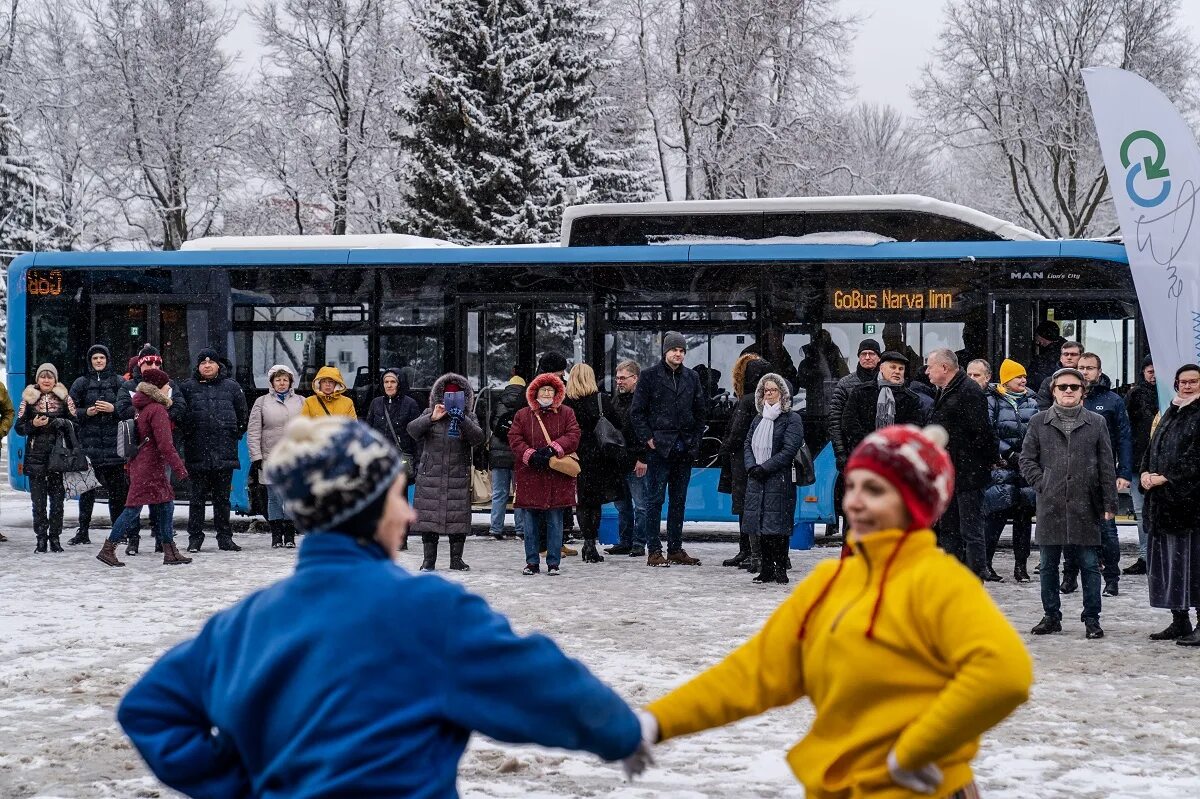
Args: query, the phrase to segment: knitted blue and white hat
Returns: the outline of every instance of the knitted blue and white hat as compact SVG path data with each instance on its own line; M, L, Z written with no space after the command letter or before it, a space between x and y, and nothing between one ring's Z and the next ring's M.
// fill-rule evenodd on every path
M280 496L286 513L301 531L341 531L339 527L377 502L382 512L382 497L401 472L403 464L396 449L376 431L361 422L336 415L314 419L300 416L290 423L283 438L266 458L265 474Z

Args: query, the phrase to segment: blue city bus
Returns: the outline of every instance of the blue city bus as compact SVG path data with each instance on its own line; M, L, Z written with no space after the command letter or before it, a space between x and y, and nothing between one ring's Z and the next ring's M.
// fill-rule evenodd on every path
M192 375L198 350L213 345L226 354L249 402L267 391L267 367L280 362L294 367L304 394L320 365L340 367L361 415L377 391L383 368L408 368L419 402L441 372L467 374L476 389L494 389L550 349L593 365L604 390L612 390L615 367L628 358L647 368L660 359L661 334L674 329L688 337L687 365L699 370L709 401L709 421L687 504L687 520L732 522L728 495L717 492L718 450L734 401L729 370L741 352L758 352L793 383L809 446L817 456L817 482L800 490L798 522L833 522L834 465L827 434L828 401L835 381L856 367L858 341L870 338L907 354L917 375L923 352L947 346L963 358L1014 359L1030 368L1036 349L1034 328L1048 318L1101 357L1115 386L1132 382L1147 348L1124 248L1119 242L1047 240L975 211L923 198L903 196L591 206L568 209L559 245L462 247L405 236L216 238L192 242L181 252L35 253L17 258L8 269L8 388L15 402L40 362L54 362L65 384L82 372L89 344L108 345L117 371L147 341L161 350L167 372L180 380ZM10 433L10 479L15 488L27 488L21 467L25 441ZM250 514L244 445L232 497L237 511ZM491 392L483 390L477 412L486 418Z

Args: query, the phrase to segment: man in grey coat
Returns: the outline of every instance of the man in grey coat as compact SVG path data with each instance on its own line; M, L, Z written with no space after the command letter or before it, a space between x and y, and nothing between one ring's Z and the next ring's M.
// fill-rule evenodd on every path
M1035 636L1061 631L1061 602L1059 590L1059 563L1065 547L1073 551L1082 572L1083 594L1083 620L1088 640L1104 637L1099 621L1101 609L1101 582L1097 552L1101 541L1101 522L1115 517L1117 498L1114 460L1105 418L1083 406L1084 377L1077 369L1061 368L1051 377L1054 404L1032 417L1019 459L1021 475L1036 492L1037 538L1041 556L1040 580L1044 617L1031 631Z

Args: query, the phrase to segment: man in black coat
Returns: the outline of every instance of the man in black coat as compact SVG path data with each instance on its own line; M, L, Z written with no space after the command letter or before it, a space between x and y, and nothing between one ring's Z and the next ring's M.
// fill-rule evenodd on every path
M1028 376L1028 385L1040 387L1043 382L1049 379L1051 375L1061 367L1060 360L1062 346L1068 342L1062 335L1058 324L1050 320L1044 320L1035 327L1034 342L1036 351L1032 359ZM1074 369L1074 363L1069 366Z
M1139 540L1138 559L1122 572L1128 575L1145 575L1147 571L1146 559L1147 541L1145 526L1143 519L1143 503L1144 497L1139 478L1141 464L1149 443L1154 418L1159 411L1154 363L1148 355L1143 361L1140 375L1126 395L1125 399L1132 432L1132 463L1134 470L1134 477L1130 489L1134 512L1137 519Z
M509 430L516 412L526 405L526 378L521 375L519 366L513 366L509 380L501 389L493 388L487 392L486 402L481 402L478 414L480 425L488 437L488 463L491 475L492 490L489 534L499 541L504 538L504 523L513 484L514 457L507 443ZM514 526L517 535L524 535L523 510L514 508Z
M625 479L629 496L618 499L615 503L619 516L619 541L617 545L606 549L606 554L639 557L646 555L645 522L646 516L645 487L648 464L647 447L634 430L631 420L632 403L641 372L639 363L632 360L625 360L618 364L615 373L616 389L612 397L612 404L621 420L621 427L626 446Z
M881 361L881 347L875 339L864 339L858 346L858 363L854 371L838 380L833 390L829 405L829 419L828 428L836 464L839 472L843 472L850 453L858 442L848 447L842 426L843 412L850 395L858 386L876 383ZM836 507L840 507L840 502L835 502Z
M957 557L983 580L986 569L986 548L982 508L983 492L989 481L992 464L999 462L999 447L989 416L986 394L960 368L955 353L946 347L930 351L925 360L927 377L938 390L928 422L945 427L949 435L948 452L955 467L955 491L949 507L936 526L939 547Z
M79 439L98 480L107 492L110 522L114 522L124 509L128 488L128 481L123 461L117 454L117 403L122 390L123 379L111 367L111 353L103 344L94 344L87 352L87 369L85 374L76 379L68 392L75 404ZM79 518L77 534L67 543L71 545L90 544L89 529L95 498L94 489L79 496Z
M892 424L907 424L920 425L925 414L918 396L905 385L905 380L908 360L904 354L896 351L887 351L880 357L877 377L872 381L855 386L844 404L840 426L848 453L872 432ZM880 398L884 390L889 392L892 401Z
M630 417L638 438L647 446L646 515L647 564L651 566L667 566L671 564L700 565L700 561L687 555L682 546L682 530L687 489L693 464L698 456L705 422L705 400L699 378L693 370L683 365L686 352L686 339L678 332L668 332L663 339L663 358L658 364L642 373L634 393ZM669 506L667 523L668 555L663 557L660 530L662 507L669 492Z
M1044 377L1039 385L1037 396L1039 410L1047 410L1054 402L1051 387L1052 375L1060 368L1076 369L1083 352L1083 345L1076 341L1064 341L1060 346L1057 366L1051 369L1049 374ZM1035 385L1032 381L1028 385Z
M206 347L198 353L196 370L193 376L182 384L181 391L187 403L187 414L182 427L185 444L185 460L190 478L189 516L188 520L189 552L199 552L204 540L205 502L211 500L213 507L213 519L219 550L240 551L240 547L233 540L230 524L230 496L233 471L239 467L238 444L247 427L248 413L244 395L239 385L231 379L216 350Z

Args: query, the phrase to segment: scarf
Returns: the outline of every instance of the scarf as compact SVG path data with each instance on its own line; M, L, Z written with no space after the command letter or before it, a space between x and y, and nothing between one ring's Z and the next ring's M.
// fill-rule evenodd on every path
M1186 399L1177 394L1171 401L1171 404L1176 407L1182 408L1187 406L1200 397L1200 394L1194 395Z
M762 420L755 431L752 440L752 450L757 465L762 465L773 455L773 433L776 419L781 415L781 405L764 404L761 414Z
M876 408L875 429L880 430L894 423L896 408L895 399L891 388L892 384L887 381L881 375L876 379L880 387Z
M1069 408L1064 407L1057 402L1052 405L1052 409L1062 426L1063 431L1069 438L1072 431L1078 426L1084 407L1082 403L1076 406Z

